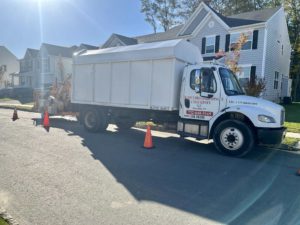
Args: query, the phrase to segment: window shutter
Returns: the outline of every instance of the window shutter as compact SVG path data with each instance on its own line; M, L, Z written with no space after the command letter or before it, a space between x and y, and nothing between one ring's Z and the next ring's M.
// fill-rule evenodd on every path
M220 35L218 35L217 37L216 35L215 44L215 53L218 53L219 52L220 42Z
M250 84L253 84L255 82L256 76L256 66L251 66L250 79Z
M229 51L230 39L230 34L227 34L226 37L225 48L225 52L228 52Z
M258 33L259 31L258 30L254 30L253 33L253 40L252 49L257 49L258 45Z
M206 37L202 38L202 54L205 54L206 42L206 38L204 38Z

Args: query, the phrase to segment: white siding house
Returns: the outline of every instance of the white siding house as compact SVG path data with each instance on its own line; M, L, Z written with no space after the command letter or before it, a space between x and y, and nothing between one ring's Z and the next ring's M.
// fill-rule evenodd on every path
M97 49L97 47L85 44L82 44L79 46L66 47L43 43L39 50L35 49L27 49L23 59L20 60L20 64L21 70L18 75L20 79L20 87L28 87L36 89L47 87L51 86L54 81L60 82L64 80L67 76L72 74L72 57L74 52L83 50L88 49Z
M18 73L19 71L19 62L16 56L12 53L5 47L4 46L0 46L0 88L4 88L9 86L13 86L13 82L11 74Z
M264 98L272 101L279 102L284 96L290 96L291 91L290 88L291 81L289 77L290 59L291 49L284 10L282 7L273 8L244 13L225 17L214 10L203 2L202 2L185 24L173 28L165 32L134 37L128 37L116 34L112 34L102 47L105 48L121 45L129 45L175 39L185 39L198 46L205 61L212 61L215 57L216 53L222 50L229 53L231 50L231 46L235 43L242 33L247 35L248 39L241 52L239 63L241 70L238 76L242 85L252 78L256 77L264 79L266 84L266 88L262 96Z

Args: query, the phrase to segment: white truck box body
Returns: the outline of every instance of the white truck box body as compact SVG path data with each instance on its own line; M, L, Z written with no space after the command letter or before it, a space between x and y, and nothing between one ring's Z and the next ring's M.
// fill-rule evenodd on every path
M202 58L199 49L189 42L182 40L173 40L169 41L118 47L88 51L73 57L73 66L72 91L71 102L74 103L133 108L146 109L165 110L169 111L178 110L181 80L184 67L187 63L193 64L202 62Z

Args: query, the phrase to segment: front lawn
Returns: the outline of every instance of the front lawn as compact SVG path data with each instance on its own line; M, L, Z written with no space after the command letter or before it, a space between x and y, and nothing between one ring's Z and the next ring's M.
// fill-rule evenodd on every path
M0 225L8 225L8 224L4 219L0 217Z
M288 132L300 133L300 102L295 102L289 105L282 105L285 107L286 113L286 117L285 121L286 121L284 125L287 127Z
M283 139L283 144L285 144L292 147L296 145L300 140L300 139L296 138L285 137L284 141Z

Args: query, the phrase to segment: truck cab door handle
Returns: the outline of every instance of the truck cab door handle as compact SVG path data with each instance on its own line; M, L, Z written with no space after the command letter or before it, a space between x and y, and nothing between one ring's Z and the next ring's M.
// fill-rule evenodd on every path
M189 99L185 99L185 106L186 108L190 108L190 100Z

